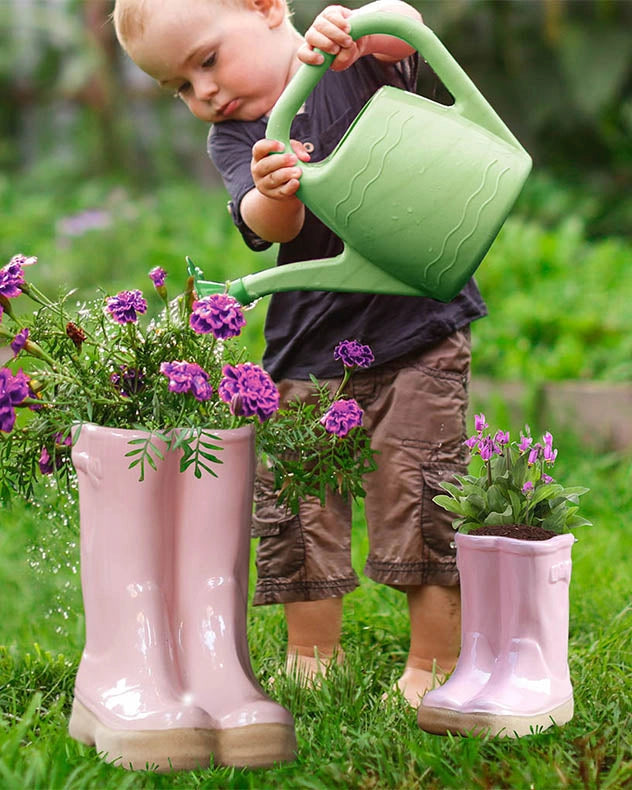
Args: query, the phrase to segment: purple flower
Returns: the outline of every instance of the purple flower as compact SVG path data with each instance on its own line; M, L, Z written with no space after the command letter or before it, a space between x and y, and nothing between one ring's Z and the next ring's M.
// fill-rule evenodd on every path
M112 223L112 219L111 215L108 211L100 209L88 209L63 218L58 221L57 226L60 233L65 235L78 237L89 231L103 229L109 227Z
M525 482L522 488L522 493L526 495L533 492L534 488L534 484L532 481L528 481L526 482Z
M543 472L542 477L542 481L547 484L552 483L554 482L554 478Z
M498 430L494 437L494 444L501 448L509 444L510 436L509 432L503 432L502 430Z
M55 469L59 469L63 463L63 453L55 453L55 458L54 462L46 447L42 447L38 463L41 474L45 475L52 474ZM62 433L55 433L54 440L55 447L60 449L69 447L72 442L70 434L64 438Z
M485 417L483 413L475 415L474 419L475 425L475 429L479 434L488 427Z
M238 336L246 322L239 302L233 297L227 294L212 294L194 302L192 306L192 312L190 316L190 326L198 334L212 334L219 339L226 339Z
M368 368L374 361L374 356L372 350L368 345L364 345L355 340L344 340L337 345L334 350L334 359L341 361L344 367L351 368L357 367Z
M223 378L220 383L218 393L221 400L230 404L239 405L242 416L255 416L262 422L269 418L279 408L280 398L278 390L267 372L253 363L245 362L235 366L225 365L222 370ZM241 404L234 400L235 396L240 396Z
M212 388L208 381L208 374L196 363L190 363L182 361L174 361L170 363L163 362L160 367L160 371L169 379L168 391L179 393L191 393L199 401L205 401L210 399L212 395Z
M464 443L470 450L473 450L477 445L479 441L479 436L473 436L465 440Z
M31 265L37 262L37 258L33 257L27 258L21 254L14 255L9 263L0 270L0 295L9 298L14 298L18 296L22 293L21 286L25 284L23 266Z
M488 461L496 454L500 454L501 450L496 445L491 437L482 437L479 444L479 451L482 461Z
M140 290L125 290L112 297L106 299L107 309L117 323L121 324L136 323L138 319L137 313L145 313L147 309L147 303Z
M160 267L155 267L149 271L148 275L156 288L161 288L164 286L167 275L166 271Z
M118 372L113 372L110 376L110 381L121 396L128 397L144 390L144 374L140 369L131 367L124 365L120 365Z
M521 434L521 438L518 446L518 450L522 453L525 453L530 447L532 443L533 439L529 436L525 436Z
M29 328L24 328L17 333L14 338L10 345L15 357L17 357L20 352L25 346L27 342L29 335Z
M0 305L0 322L2 321L2 317L4 312L4 309L1 303Z
M333 402L324 416L320 420L327 432L335 434L339 437L345 437L352 429L361 425L363 416L363 411L355 399L342 399Z
M8 433L13 429L16 420L15 407L20 404L23 400L29 396L28 377L21 370L14 376L8 368L2 368L0 371L0 431Z
M48 451L45 447L42 447L38 463L40 471L42 475L47 475L51 474L54 470L54 465L51 457Z
M558 450L552 448L553 438L551 432L546 432L543 437L544 442L543 453L543 458L547 463L552 464L555 462L557 456Z
M536 443L530 451L528 459L528 464L531 465L535 464L539 457L543 449L541 443Z

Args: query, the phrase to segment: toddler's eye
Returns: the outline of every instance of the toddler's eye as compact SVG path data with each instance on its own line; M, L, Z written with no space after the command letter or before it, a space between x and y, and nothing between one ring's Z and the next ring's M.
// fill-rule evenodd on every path
M190 87L190 82L186 82L184 83L178 87L174 93L174 98L180 98L183 94L187 92Z
M207 58L206 58L202 64L203 69L204 68L209 68L215 65L216 59L216 54L214 53Z

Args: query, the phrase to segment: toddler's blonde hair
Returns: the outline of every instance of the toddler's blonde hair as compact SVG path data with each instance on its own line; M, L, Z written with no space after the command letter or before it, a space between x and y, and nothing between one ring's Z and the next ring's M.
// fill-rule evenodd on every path
M156 9L169 0L159 0L159 5L151 9L151 0L115 0L115 5L111 16L117 37L124 49L128 43L142 37L145 29L145 21L149 13L156 12ZM210 4L229 6L243 6L247 0L205 0ZM170 0L174 2L182 3L182 0Z

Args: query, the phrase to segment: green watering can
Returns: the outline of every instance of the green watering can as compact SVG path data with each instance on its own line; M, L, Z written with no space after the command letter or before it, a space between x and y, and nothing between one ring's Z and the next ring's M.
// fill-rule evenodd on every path
M306 290L421 295L448 302L459 293L482 261L514 203L532 167L530 157L432 31L423 24L400 15L376 12L356 15L351 19L351 34L354 39L374 33L389 34L406 41L420 52L453 96L455 104L447 106L390 86L381 87L363 108L333 152L323 162L303 163L298 198L345 242L343 251L335 257L289 264L249 274L228 283L205 282L202 271L187 259L199 296L228 290L243 306L266 294L283 291ZM267 137L283 142L288 152L291 122L334 58L326 53L323 65L303 65L296 73L272 111L267 127Z

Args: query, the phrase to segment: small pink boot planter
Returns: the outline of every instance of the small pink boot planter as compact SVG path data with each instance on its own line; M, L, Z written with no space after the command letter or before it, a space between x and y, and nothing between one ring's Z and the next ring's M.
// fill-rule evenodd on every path
M569 601L568 593L571 571L571 547L575 540L572 534L556 535L546 540L523 540L504 537L491 538L497 542L495 570L476 561L480 573L468 574L468 561L462 558L475 551L477 544L491 540L488 536L471 534L456 535L458 567L466 566L466 573L462 577L463 620L462 631L463 649L454 673L444 685L425 696L418 711L418 723L421 728L433 733L488 734L494 736L518 737L568 722L573 717L573 695L567 660ZM480 661L472 660L472 644L496 645L493 657L483 651L486 667L491 669L488 679L481 687ZM475 606L486 599L492 612L501 614L498 620L488 617L486 624ZM481 634L476 630L481 624L488 630Z
M81 569L86 625L86 644L79 667L69 731L73 738L93 746L109 761L133 769L152 767L160 771L207 768L212 760L217 763L256 766L294 758L295 743L293 722L289 712L265 697L252 675L245 629L248 580L249 515L254 457L254 431L251 426L217 433L223 465L218 467L219 478L195 478L192 469L179 472L179 453L169 451L156 470L147 468L144 482L139 481L137 468L129 469L130 440L147 436L143 431L120 430L84 424L72 453L79 480L81 535ZM206 645L221 645L220 651L202 650L195 642L194 632ZM250 672L250 694L236 680ZM214 586L232 591L232 595L217 595ZM232 545L227 555L224 538Z
M459 571L461 587L461 647L458 662L448 681L424 696L424 700L431 698L433 706L457 710L482 689L489 680L500 648L498 629L501 602L498 594L499 540L496 536L475 537L464 534L456 534L457 566Z
M176 548L175 561L176 584L174 602L177 660L183 683L193 702L214 716L215 761L222 764L253 767L293 759L296 747L293 720L288 711L268 698L258 684L251 666L246 631L251 517L255 459L253 425L234 430L214 432L222 449L217 453L223 464L217 468L218 477L205 476L196 479L191 469L174 477L177 494L175 501Z

